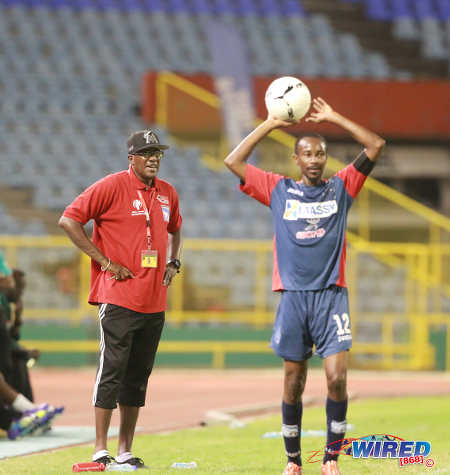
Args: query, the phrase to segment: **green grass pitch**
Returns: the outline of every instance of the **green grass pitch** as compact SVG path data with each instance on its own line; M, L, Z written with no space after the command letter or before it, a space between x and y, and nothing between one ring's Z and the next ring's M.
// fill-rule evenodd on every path
M185 469L169 469L171 463L196 461L199 467L187 472L200 475L222 474L237 475L281 474L285 465L284 446L281 438L261 438L264 432L280 432L280 414L251 421L245 427L233 429L227 426L220 426L190 429L165 434L137 435L134 444L134 453L145 460L151 470L141 470L137 473L166 474L186 473ZM429 469L424 464L400 468L397 460L354 459L349 456L340 456L339 466L343 475L358 475L367 474L380 475L420 473L441 474L450 474L449 426L450 416L450 397L412 397L397 399L380 399L353 401L349 404L348 420L355 428L346 434L351 437L383 433L395 435L407 440L425 440L431 442L431 453L427 458L433 459L435 465ZM76 462L89 461L92 454L92 446L80 446L61 450L0 461L0 474L5 475L62 475L72 473L72 465ZM307 459L314 451L323 449L324 437L304 437L302 441L304 475L320 473L320 463L307 463ZM325 428L324 407L307 407L303 413L303 430L320 430ZM110 453L114 455L118 443L114 439L110 443Z

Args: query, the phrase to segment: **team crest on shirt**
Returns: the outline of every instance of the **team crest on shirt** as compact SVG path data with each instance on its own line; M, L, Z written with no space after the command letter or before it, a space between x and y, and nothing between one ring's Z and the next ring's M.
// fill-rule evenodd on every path
M130 211L132 216L143 215L145 214L145 211L141 208L143 208L142 202L138 199L134 199L132 203L134 210Z
M161 209L163 214L163 218L165 222L169 222L170 218L170 208L167 206L161 205Z
M317 230L318 229L318 225L320 221L320 218L314 218L310 219L306 219L306 220L308 224L305 229L307 231L313 230Z
M319 228L320 218L312 218L306 220L307 224L304 231L300 231L296 233L296 239L305 239L318 238L324 236L326 232L324 228Z

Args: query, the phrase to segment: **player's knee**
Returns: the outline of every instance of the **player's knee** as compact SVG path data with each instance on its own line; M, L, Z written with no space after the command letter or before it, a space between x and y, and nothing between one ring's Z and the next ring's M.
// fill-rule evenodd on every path
M335 374L329 375L327 379L328 391L336 397L340 399L345 397L347 392L346 383L346 372L336 372Z

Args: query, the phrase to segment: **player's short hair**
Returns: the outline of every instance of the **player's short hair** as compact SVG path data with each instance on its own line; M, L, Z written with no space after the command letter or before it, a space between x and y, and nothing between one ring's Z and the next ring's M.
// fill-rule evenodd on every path
M304 138L317 138L322 142L325 144L325 148L327 151L328 145L326 139L320 134L313 132L309 132L311 133L304 133L298 136L296 139L294 146L294 152L296 155L297 151L297 148L300 141Z

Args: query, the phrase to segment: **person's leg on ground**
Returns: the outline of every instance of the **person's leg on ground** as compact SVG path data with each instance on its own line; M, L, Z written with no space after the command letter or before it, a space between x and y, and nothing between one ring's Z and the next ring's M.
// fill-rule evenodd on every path
M132 445L134 437L136 425L140 408L132 406L119 405L120 411L120 425L119 438L118 455L115 460L120 463L124 463L133 457L132 452Z
M112 414L112 409L106 409L99 407L95 407L95 423L96 431L95 452L96 454L101 451L107 451L107 435L109 427Z
M284 360L284 386L282 406L282 431L288 463L282 475L301 475L302 471L301 462L301 443L302 395L304 390L307 373L307 360L311 357L313 344L307 321L307 313L305 293L301 291L283 291L277 313L272 333L271 346L277 355Z
M129 328L134 319L132 311L112 304L102 304L99 308L100 332L100 352L96 380L93 393L93 398L96 432L96 437L93 461L101 462L107 464L115 460L110 456L107 447L107 438L113 409L117 407L117 398L127 366L131 347L132 335Z
M118 447L117 463L129 463L140 467L144 467L144 461L132 455L132 446L139 410L145 403L148 380L152 370L165 319L164 311L153 314L137 314L136 323L133 327L133 336L128 365L120 390L118 399L121 419Z
M301 450L300 446L301 430L302 408L302 396L305 385L307 373L307 361L292 361L284 360L284 386L282 406L282 431L288 463L286 470L292 470L285 473L295 473L291 467L293 463L301 468Z
M322 473L328 475L334 475L339 473L337 467L337 461L339 453L346 430L346 418L348 402L347 385L348 351L343 351L329 356L324 359L324 367L326 375L328 392L326 404L327 424L327 445L325 451L322 468Z

